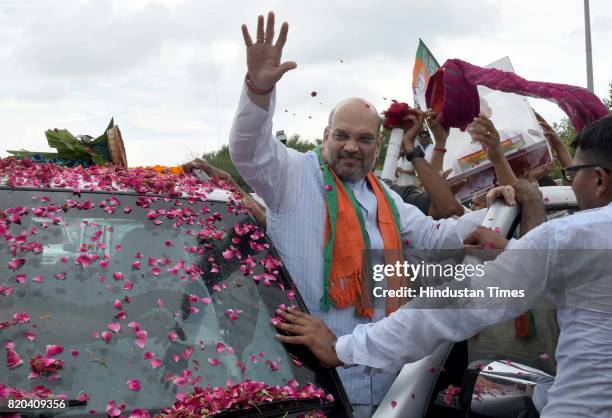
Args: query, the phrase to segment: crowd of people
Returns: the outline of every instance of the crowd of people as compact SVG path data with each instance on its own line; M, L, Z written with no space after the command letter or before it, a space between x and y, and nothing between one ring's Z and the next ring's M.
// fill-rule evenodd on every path
M285 73L298 67L294 61L281 62L289 24L283 23L275 43L275 16L271 12L266 18L259 16L254 41L246 25L241 28L246 48L247 73L230 136L230 153L233 163L249 185L265 203L265 208L253 202L284 262L311 314L296 311L278 312L283 318L277 338L287 344L305 344L325 366L337 367L357 418L370 416L391 385L402 365L432 353L442 342L464 340L491 325L518 316L544 295L556 304L560 333L556 354L558 372L541 405L543 417L609 417L612 412L612 282L602 250L612 248L612 117L605 117L584 128L574 140L574 158L542 116L536 115L556 160L563 167L566 184L571 184L582 212L547 223L539 186L558 184L548 175L551 165L542 166L518 179L501 148L500 135L490 119L482 113L467 128L473 140L479 142L494 166L498 187L489 192L489 204L495 196L521 206L522 238L508 240L492 230L480 226L486 213L484 195L475 198L470 211L455 199L456 185L450 186L442 169L448 133L441 122L443 114L417 109L405 118L413 123L403 134L401 155L397 165L397 181L386 184L372 173L382 145L381 118L373 105L362 98L346 98L331 110L320 147L305 153L288 148L274 137L272 129L277 85ZM468 246L483 248L492 245L503 253L486 265L484 282L503 281L528 292L521 304L495 309L478 299L467 302L470 309L418 309L414 302L400 297L386 297L384 307L376 306L361 274L362 250L386 250L377 262L388 263L402 260L406 249L441 249L463 251ZM403 282L397 277L389 277L385 286L396 290ZM202 161L187 167L208 169ZM568 250L576 257L564 257Z

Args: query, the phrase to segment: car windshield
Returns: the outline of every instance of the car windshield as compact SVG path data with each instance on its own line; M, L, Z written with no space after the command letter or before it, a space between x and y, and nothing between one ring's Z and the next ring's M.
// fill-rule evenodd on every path
M210 411L246 407L238 402L237 389L244 400L251 395L250 406L261 401L281 401L291 398L317 399L317 405L333 405L332 396L338 399L336 375L322 368L304 349L290 352L275 339L275 309L301 304L282 266L261 229L238 202L203 202L192 199L176 199L119 194L3 189L1 195L0 224L0 343L7 353L7 361L0 364L0 391L17 397L48 392L87 403L62 412L67 415L86 412L115 413L139 409L159 410L192 396L194 389L217 394ZM277 394L269 385L284 388ZM253 386L253 382L264 382L266 386Z

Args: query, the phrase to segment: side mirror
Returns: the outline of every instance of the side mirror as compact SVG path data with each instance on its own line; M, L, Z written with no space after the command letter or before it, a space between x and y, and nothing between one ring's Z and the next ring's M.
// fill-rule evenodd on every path
M536 369L516 363L505 361L497 361L485 360L471 363L466 370L461 390L461 403L468 412L467 417L474 418L494 417L515 418L539 418L539 411L545 402L545 393L552 384L554 377Z

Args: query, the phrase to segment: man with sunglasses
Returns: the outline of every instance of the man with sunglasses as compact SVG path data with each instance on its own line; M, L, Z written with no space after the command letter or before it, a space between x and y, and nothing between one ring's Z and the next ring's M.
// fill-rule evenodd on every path
M383 308L375 307L369 289L365 290L361 266L362 251L372 249L394 249L401 254L402 247L430 249L439 248L462 250L462 240L482 219L485 213L474 213L455 220L435 221L421 213L416 207L404 203L399 196L375 178L372 172L382 144L381 119L372 104L360 98L351 98L341 101L330 113L321 148L303 154L285 147L272 134L272 120L275 103L275 85L285 73L298 65L293 62L281 62L282 50L287 38L288 25L284 23L274 44L274 14L270 13L264 30L264 16L259 16L255 41L244 24L242 28L246 49L248 71L230 136L229 144L232 161L246 181L264 201L267 207L267 230L310 311L325 319L338 334L351 332L357 325L380 319L403 304L403 298L383 298ZM370 416L372 407L379 403L395 378L395 374L380 374L371 378L357 368L338 370L357 417ZM418 111L410 117L415 126L405 132L404 144L414 148L412 144L423 124L424 112ZM415 162L424 158L423 150L412 149L408 157Z
M573 144L576 150L572 165L564 169L565 178L570 181L582 212L547 222L541 197L534 186L525 180L518 182L517 188L523 199L541 202L540 218L531 216L527 229L533 228L519 240L507 240L490 230L479 227L465 240L466 244L484 247L488 242L505 251L484 266L484 275L469 286L474 290L497 285L524 291L524 297L511 301L475 298L449 305L450 309L419 309L421 300L415 299L390 316L376 323L360 325L350 334L339 338L319 319L294 310L281 314L287 323L276 326L294 336L277 335L280 341L307 345L323 364L330 366L359 364L374 369L388 371L396 370L406 363L415 361L431 353L443 342L465 340L487 327L513 318L535 305L542 296L555 304L560 332L556 353L557 374L551 387L541 393L541 418L572 418L580 416L608 418L612 415L612 270L612 179L612 115L591 124L578 134Z

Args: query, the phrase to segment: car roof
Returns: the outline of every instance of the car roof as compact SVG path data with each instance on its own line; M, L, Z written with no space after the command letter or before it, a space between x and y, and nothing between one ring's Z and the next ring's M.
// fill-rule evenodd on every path
M570 186L547 186L545 187L541 187L539 188L542 193L544 201L546 208L552 208L560 206L573 206L577 207L578 203L575 194Z
M145 195L153 195L177 198L195 198L199 200L228 202L233 191L231 184L222 180L203 181L191 174L178 174L169 169L146 167L133 167L129 168L117 166L66 167L50 163L40 163L25 159L21 160L9 157L0 160L0 187L13 189L26 188L30 189L65 190L84 192L99 192L122 193Z

